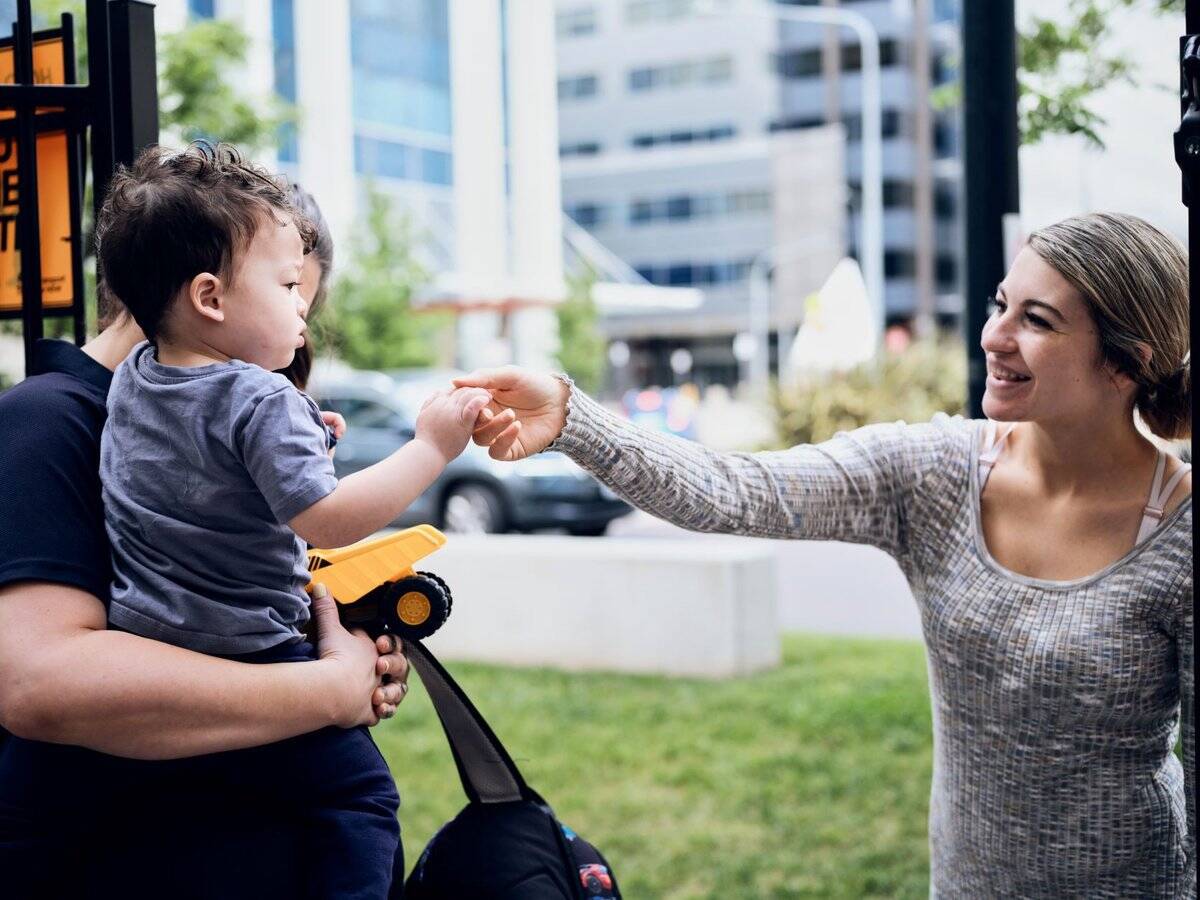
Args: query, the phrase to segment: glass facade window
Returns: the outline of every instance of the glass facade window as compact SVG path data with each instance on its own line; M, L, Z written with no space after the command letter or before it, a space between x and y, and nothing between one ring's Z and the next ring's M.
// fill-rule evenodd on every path
M630 145L636 149L646 149L667 144L685 144L718 141L732 138L736 133L735 129L730 125L694 130L683 130L667 132L638 134L631 137Z
M559 145L559 154L561 158L594 156L601 152L602 146L599 142L593 141L578 142Z
M627 77L630 91L641 92L664 88L679 88L697 85L709 85L731 81L733 74L733 61L728 55L704 60L679 62L660 66L640 67L629 70Z
M776 72L786 78L803 78L820 77L822 69L822 52L820 48L791 48L774 56L774 64ZM854 72L861 70L861 45L857 43L841 44L841 71ZM880 43L879 50L881 67L895 66L902 62L899 42L894 39L882 39Z
M752 262L749 258L740 260L675 262L664 264L643 264L633 267L641 276L651 283L662 286L695 286L728 284L744 280L748 275Z
M450 185L452 181L452 158L450 153L399 142L355 135L355 167L358 174L402 180L416 181L440 185Z
M597 95L599 85L597 76L593 74L559 77L557 84L557 94L559 102L590 98Z
M556 33L558 38L563 39L583 36L592 34L597 31L597 15L594 7L583 7L579 8L562 10L556 14Z
M691 16L696 12L697 0L630 0L625 5L625 21L631 25L661 23ZM729 6L729 0L716 0L711 5L720 8Z
M915 276L916 267L914 254L910 251L898 250L886 250L884 254L884 274L886 278L910 278Z
M679 195L653 199L637 198L630 202L628 214L629 223L636 226L660 222L675 222L700 220L721 216L760 212L770 209L770 195L768 191L746 190L719 194Z
M566 205L564 211L569 218L582 227L591 228L604 224L608 218L608 208L601 204L589 202L581 202Z
M403 131L403 137L389 140L358 133L355 139L356 170L362 173L442 185L452 182L451 134L452 120L449 58L448 0L406 0L402 4L386 0L350 0L350 23L353 118L363 132Z
M215 14L215 0L188 0L188 8L189 16L195 18L213 18Z
M272 35L274 79L274 89L279 96L290 104L296 104L297 87L294 16L294 0L272 0ZM298 162L298 141L295 123L285 123L278 132L278 158L280 162Z

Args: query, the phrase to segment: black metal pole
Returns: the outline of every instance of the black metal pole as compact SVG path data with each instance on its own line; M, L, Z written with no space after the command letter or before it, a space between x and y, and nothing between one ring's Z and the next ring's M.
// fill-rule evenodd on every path
M83 184L81 134L82 130L75 119L66 130L71 258L72 306L75 344L81 347L86 339L86 303L83 274L83 233L81 220L83 197ZM77 79L74 34L74 22L72 14L64 13L61 17L61 29L63 34L64 80L66 84L75 84Z
M968 382L967 415L981 418L986 374L984 355L978 342L986 316L986 301L1005 274L1005 218L1019 211L1015 0L964 0L962 7L962 49L965 228L964 324L968 355Z
M109 4L110 72L113 103L113 151L115 164L130 164L143 149L157 144L159 135L157 81L153 4L136 0L114 0Z
M18 197L17 242L19 252L25 358L25 372L30 375L33 371L33 350L35 342L43 337L42 306L42 275L40 261L40 224L38 198L35 107L27 101L17 108ZM14 83L30 85L34 84L31 0L17 0L18 19L14 35Z
M1183 189L1181 198L1188 208L1189 288L1190 297L1194 303L1200 294L1200 0L1187 0L1185 11L1185 35L1180 38L1181 98L1181 123L1175 139L1175 155L1182 172Z
M97 221L114 167L113 132L113 110L111 86L108 0L86 0L86 24L88 40L88 76L91 95L90 124L90 150L93 184L93 222Z

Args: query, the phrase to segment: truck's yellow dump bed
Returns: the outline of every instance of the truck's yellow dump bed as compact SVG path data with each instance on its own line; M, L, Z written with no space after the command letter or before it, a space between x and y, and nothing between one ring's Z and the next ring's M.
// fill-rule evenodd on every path
M308 588L320 583L325 585L338 603L351 604L386 581L393 581L412 573L413 564L442 546L447 540L441 532L429 525L419 525L380 538L368 539L346 547L329 550L313 549L308 552L308 567L312 575Z

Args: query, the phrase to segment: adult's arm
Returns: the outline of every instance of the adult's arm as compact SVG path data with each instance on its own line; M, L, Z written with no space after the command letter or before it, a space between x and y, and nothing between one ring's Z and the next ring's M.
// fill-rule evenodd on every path
M22 738L82 746L115 755L145 759L166 759L262 745L330 725L375 724L381 711L388 715L403 696L407 666L398 654L379 655L377 647L362 633L351 635L339 625L331 598L313 599L321 635L322 658L310 663L248 664L219 659L119 631L106 630L104 606L89 592L61 584L25 581L0 586L0 725ZM379 687L378 677L390 670L397 682Z
M516 459L547 449L562 451L632 504L653 515L692 530L769 537L870 543L896 556L905 551L908 541L905 502L927 474L943 466L954 430L970 426L942 416L930 423L873 425L840 434L822 443L760 453L720 453L688 440L639 427L614 414L565 379L505 366L455 379L455 385L485 387L495 398L489 409L495 421L477 429L477 443L490 444L495 459Z
M1185 783L1185 799L1188 834L1185 840L1185 851L1187 859L1187 872L1183 883L1195 885L1197 876L1196 799L1195 710L1194 635L1194 608L1190 594L1182 605L1176 636L1181 708L1181 737Z

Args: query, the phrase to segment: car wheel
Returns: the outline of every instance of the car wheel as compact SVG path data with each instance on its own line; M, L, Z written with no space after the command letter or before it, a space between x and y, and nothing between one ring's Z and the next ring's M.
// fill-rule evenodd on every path
M444 497L442 508L442 527L445 532L464 534L489 534L504 531L505 518L502 500L493 489L483 485L467 483L453 486Z
M599 537L605 534L608 527L608 523L573 527L567 529L569 534L575 536Z

